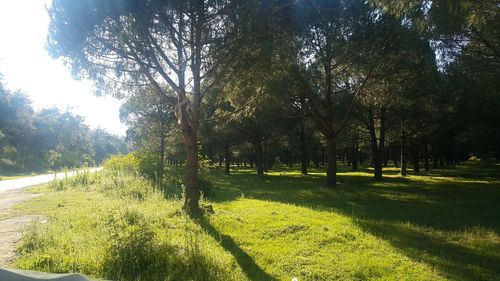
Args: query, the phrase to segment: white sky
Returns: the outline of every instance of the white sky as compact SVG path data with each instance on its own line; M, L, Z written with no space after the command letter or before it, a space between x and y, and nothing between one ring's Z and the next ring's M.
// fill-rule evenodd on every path
M52 59L44 48L47 34L49 19L44 5L50 6L51 0L0 0L0 73L3 74L4 82L10 90L21 90L31 97L35 110L55 106L62 110L68 110L85 118L87 124L92 128L101 127L114 134L125 135L126 126L119 121L119 109L121 102L109 96L103 97L97 97L93 95L92 85L91 81L75 81L71 76L69 69L63 65L62 61Z

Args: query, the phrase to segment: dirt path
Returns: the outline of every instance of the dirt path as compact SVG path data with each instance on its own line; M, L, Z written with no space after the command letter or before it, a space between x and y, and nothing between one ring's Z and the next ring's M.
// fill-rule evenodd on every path
M64 172L53 174L49 174L41 175L10 180L0 181L0 197L3 192L10 190L23 188L31 186L50 182L54 180L55 178L60 179L73 176L78 172L76 171L72 171L68 172ZM91 173L100 171L103 167L99 167L95 168L91 168L86 171Z
M43 194L34 194L19 190L10 190L0 193L0 267L5 267L11 264L15 258L15 250L22 236L22 229L27 225L35 220L45 221L45 217L38 215L26 215L11 217L8 216L14 206L20 203L42 195Z
M76 171L71 172L42 175L12 180L0 181L0 267L4 267L9 265L15 260L15 250L22 236L22 229L27 225L36 220L42 221L46 221L46 218L40 215L29 215L11 216L12 207L23 202L42 195L29 193L22 190L24 188L35 185L50 182L56 178L59 179L66 177L70 177L75 175ZM87 170L89 172L96 172L102 169L101 167Z

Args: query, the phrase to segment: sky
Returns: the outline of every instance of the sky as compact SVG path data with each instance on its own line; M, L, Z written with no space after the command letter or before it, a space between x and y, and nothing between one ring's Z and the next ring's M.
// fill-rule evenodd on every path
M119 109L121 102L109 96L99 97L94 96L92 83L86 80L78 81L73 79L69 70L60 59L56 60L50 57L45 47L45 42L47 37L49 20L45 6L50 6L51 0L0 0L0 72L3 76L4 82L9 90L21 90L29 96L35 110L55 106L63 111L67 110L84 117L90 128L102 127L112 134L125 135L126 127L119 119Z

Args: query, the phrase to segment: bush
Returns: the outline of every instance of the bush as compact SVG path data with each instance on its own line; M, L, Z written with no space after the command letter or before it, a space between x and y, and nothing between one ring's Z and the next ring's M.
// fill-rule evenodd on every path
M139 160L135 153L130 153L126 155L116 155L111 157L104 161L103 166L105 169L113 171L129 172L134 173L138 173L140 170Z
M144 200L152 196L157 195L161 195L154 188L148 180L139 175L126 172L117 172L112 171L108 172L104 172L103 179L99 185L98 189L108 195L119 198L128 198L136 200Z
M69 188L84 188L86 189L101 182L101 173L91 173L85 170L77 170L73 176L69 177L67 175L62 179L56 179L55 176L53 181L49 182L48 187L56 191L63 191Z
M152 180L157 180L158 174L157 176L158 170L158 155L155 154L150 152L144 151L138 151L134 153L135 155L138 160L138 164L139 172L143 175Z
M136 151L125 155L121 155L113 156L106 160L103 165L105 169L113 171L139 173L149 179L157 181L158 163L158 156L153 153L145 151Z

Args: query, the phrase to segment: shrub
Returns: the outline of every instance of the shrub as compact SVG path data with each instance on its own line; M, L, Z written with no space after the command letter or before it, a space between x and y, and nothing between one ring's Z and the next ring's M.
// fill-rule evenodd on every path
M144 200L149 197L157 193L154 188L148 180L139 175L128 172L112 171L104 171L103 178L98 188L101 191L111 196L121 198L129 198L137 200Z
M53 181L49 182L48 187L56 191L63 191L69 188L82 188L87 189L91 186L95 185L101 182L101 173L91 173L85 170L77 170L73 176L69 177L67 175L62 179L56 179L55 176Z
M103 167L108 170L115 171L128 172L135 173L139 172L140 163L138 158L135 153L130 153L126 155L116 155L109 158L103 163Z
M148 178L153 180L157 180L158 174L157 176L158 170L158 155L155 154L150 152L144 151L138 151L134 153L134 154L138 161L138 169L140 173Z

